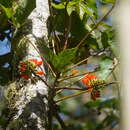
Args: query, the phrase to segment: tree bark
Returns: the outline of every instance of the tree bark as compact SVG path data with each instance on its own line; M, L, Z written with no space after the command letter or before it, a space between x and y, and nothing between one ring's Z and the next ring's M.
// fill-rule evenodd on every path
M123 130L129 130L130 128L130 100L129 102L130 96L130 77L130 62L129 58L130 48L130 16L129 11L130 13L130 0L120 0L119 3L116 14L117 23L116 25L118 33L118 37L120 45L121 59L121 74L120 78L121 84L121 125L120 129Z
M39 79L38 80L35 84L33 83L32 83L31 79L28 79L28 81L23 81L26 79L20 79L20 83L15 83L16 86L15 91L16 89L17 93L15 96L15 101L14 98L9 100L13 102L12 108L11 106L10 108L10 117L9 124L7 129L24 130L40 130L47 129L47 119L48 103L47 99L48 89L45 83ZM32 30L28 31L31 33L24 35L20 40L26 39L26 44L28 44L27 49L27 53L25 57L24 56L24 60L33 59L37 59L38 61L42 61L41 54L40 56L40 51L36 43L37 42L37 38L43 38L47 42L48 31L47 30L47 21L49 14L49 9L48 0L37 0L36 3L36 8L30 15L28 19L32 21ZM40 70L44 71L45 74L46 69L45 71L44 65L37 69ZM46 81L46 79L45 75L41 75L43 76L39 76L45 81ZM26 27L28 27L29 29L28 22Z

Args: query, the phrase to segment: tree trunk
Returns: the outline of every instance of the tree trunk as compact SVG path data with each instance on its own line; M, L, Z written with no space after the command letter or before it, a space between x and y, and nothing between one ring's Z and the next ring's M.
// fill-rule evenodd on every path
M120 78L121 84L121 117L122 115L121 122L121 130L129 130L130 128L130 100L129 102L130 96L130 78L130 62L129 58L130 48L130 13L129 15L130 9L130 0L120 0L117 10L117 25L116 25L118 32L118 38L120 43L121 61L121 80Z
M10 119L9 124L7 129L24 130L40 130L47 129L47 115L48 105L47 98L48 90L46 85L44 81L46 81L45 74L46 76L45 71L44 65L43 65L38 68L37 67L37 71L41 71L44 72L44 75L42 75L38 76L44 80L39 79L34 82L36 83L32 83L32 79L27 80L21 77L17 84L16 81L14 90L15 89L17 93L14 97L10 99ZM24 35L19 41L21 42L22 41L26 42L27 48L27 53L25 57L24 56L23 61L26 61L30 59L36 60L40 62L44 60L41 58L40 51L36 43L37 42L37 38L44 38L45 41L47 41L47 37L48 33L47 28L47 19L49 15L49 11L48 0L37 0L36 3L36 8L31 14L28 19L32 21L32 30L29 30L29 34ZM25 29L30 29L30 23L27 23L26 27L28 27ZM33 77L34 79L36 75L32 73ZM14 84L11 84L11 86L14 86Z

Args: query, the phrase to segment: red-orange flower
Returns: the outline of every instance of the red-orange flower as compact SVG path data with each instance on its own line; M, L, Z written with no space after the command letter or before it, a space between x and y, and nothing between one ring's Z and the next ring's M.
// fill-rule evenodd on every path
M20 72L26 72L26 68L22 67L20 68Z
M93 81L98 81L98 78L94 75L90 74L86 74L82 79L82 82L83 84L88 86L88 88L86 88L90 91L88 92L91 92L91 99L94 100L95 100L100 97L100 91L93 88L95 87L92 85Z
M19 65L24 65L22 66L26 65L23 61L19 63L21 64Z
M37 64L38 60L36 59L28 59L28 61L32 62L36 64Z
M97 100L95 99L100 97L100 91L98 90L96 91L92 91L91 94L91 99L95 100Z
M20 76L26 80L30 79L29 78L29 76L25 74L20 74Z
M20 62L20 72L26 72L26 68L27 68L26 64L24 62Z
M74 68L71 72L73 76L78 75L76 74L80 71L76 69L75 70Z
M44 63L42 61L38 61L37 64L37 66L40 66Z
M30 59L28 60L34 63L35 63L36 66L41 66L43 63L42 59L41 61L39 61L36 59Z
M94 75L90 74L86 74L82 79L82 82L83 84L89 86L87 87L91 87L91 81L93 80L97 80L98 78Z
M39 75L44 75L44 72L43 71L39 71L37 72L35 73Z
M44 72L42 71L38 71L36 67L39 66L40 66L44 63L41 61L43 60L39 61L36 59L30 59L20 62L19 70L20 74L21 77L26 80L30 79L32 76L31 68L37 75L44 75Z

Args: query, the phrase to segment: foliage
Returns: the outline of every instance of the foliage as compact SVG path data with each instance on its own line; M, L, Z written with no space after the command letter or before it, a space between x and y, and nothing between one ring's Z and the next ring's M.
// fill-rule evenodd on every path
M64 121L68 129L83 130L94 130L113 129L119 125L119 101L116 93L118 90L112 89L113 93L111 95L109 87L114 86L112 87L119 86L114 82L117 82L115 76L115 69L118 65L117 49L117 44L115 41L115 32L110 19L109 15L115 4L115 0L67 0L55 1L51 1L50 7L51 11L48 20L49 41L48 43L41 39L37 39L37 43L39 47L41 57L48 67L47 84L51 101L49 111L52 111L53 114L60 123L59 125L57 121L53 121L53 125L56 130L60 129L60 125L65 130ZM15 0L0 0L0 38L2 42L6 37L10 42L11 40L12 48L11 52L15 58L12 59L12 55L7 57L11 60L7 60L4 55L0 57L0 84L10 86L11 82L25 80L34 79L35 76L40 81L46 82L42 78L43 73L37 74L34 72L45 72L43 71L36 71L38 61L34 62L26 61L22 59L26 54L27 40L21 42L19 37L24 35L22 30L26 24L27 18L35 7L35 0L30 1L26 0L19 1ZM4 128L7 121L5 114L1 114L0 125ZM106 12L104 16L101 16L101 9L104 5L111 8ZM18 42L17 47L13 46L14 39ZM82 94L84 93L91 94L91 98ZM2 67L8 62L10 65L6 68ZM103 97L103 92L108 94L107 98ZM24 67L18 63L26 63ZM22 120L17 123L22 125ZM84 83L82 79L87 78ZM20 74L24 72L24 77ZM61 119L57 114L57 113L61 115ZM11 101L6 97L9 103ZM11 95L9 91L7 95ZM31 83L35 83L32 80ZM74 99L71 97L77 97ZM76 119L78 123L75 123ZM15 75L14 72L14 67L15 69ZM13 63L15 61L15 66Z
M77 49L75 48L71 49L67 49L62 51L57 55L54 55L50 61L51 61L53 65L57 70L62 71L63 68L64 70L66 66L72 63L73 63L73 62L76 57L75 58Z

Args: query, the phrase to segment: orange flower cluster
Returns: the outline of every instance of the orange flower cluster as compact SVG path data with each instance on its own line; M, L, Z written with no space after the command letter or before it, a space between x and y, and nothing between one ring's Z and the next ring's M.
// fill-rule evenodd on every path
M34 70L35 74L40 75L44 75L44 72L42 71L38 71L36 70L38 66L39 67L44 63L41 61L36 60L38 59L28 59L28 60L20 62L19 71L20 71L20 75L23 79L27 80L31 78L32 74L32 70Z
M43 63L43 61L39 61L36 59L29 59L27 60L33 63L37 66L41 66Z
M94 75L90 74L92 75L88 74L87 74L82 78L82 82L85 86L86 85L91 88L91 82L94 80L98 80L98 78Z
M88 86L88 89L91 93L91 99L95 100L97 100L95 99L100 97L100 91L99 90L95 90L92 84L93 81L97 81L99 79L94 75L90 74L86 74L82 79L82 83L87 86Z
M79 72L79 70L75 69L74 68L71 72L73 76L77 75Z

